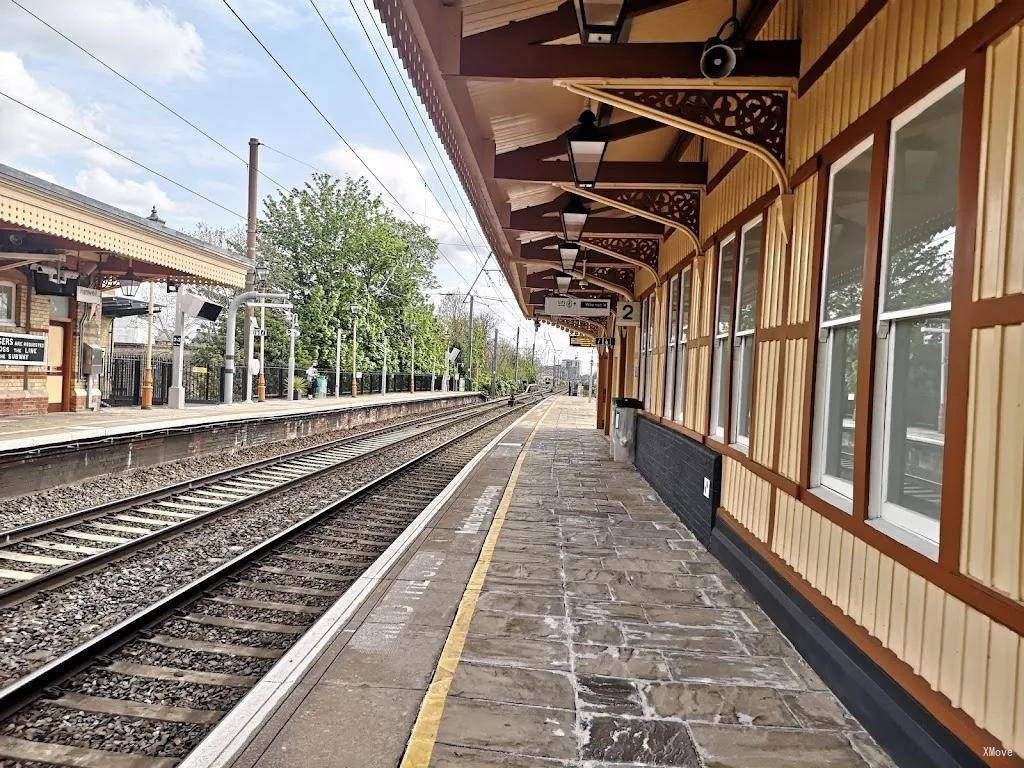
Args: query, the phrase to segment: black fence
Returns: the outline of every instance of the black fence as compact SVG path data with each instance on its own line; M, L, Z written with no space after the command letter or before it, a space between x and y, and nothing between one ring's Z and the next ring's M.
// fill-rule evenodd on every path
M112 406L139 406L144 359L133 356L113 356L107 358L100 381L103 403ZM186 362L182 377L186 403L207 404L223 402L225 371L224 366L205 366ZM166 405L172 380L172 363L168 360L153 360L154 382L153 405ZM279 399L288 397L287 366L266 366L264 373L267 398ZM382 373L363 373L357 380L357 393L362 395L375 394L382 392ZM236 366L232 390L235 401L244 400L246 384L246 366ZM389 373L387 377L387 392L409 391L409 374ZM441 377L418 373L415 377L416 391L428 391L441 388ZM341 395L350 395L352 387L352 372L341 372L338 383ZM317 374L326 378L327 396L335 396L335 371L321 369ZM296 370L296 378L306 383L306 372ZM302 388L292 391L299 397L303 396ZM254 396L256 383L252 384Z

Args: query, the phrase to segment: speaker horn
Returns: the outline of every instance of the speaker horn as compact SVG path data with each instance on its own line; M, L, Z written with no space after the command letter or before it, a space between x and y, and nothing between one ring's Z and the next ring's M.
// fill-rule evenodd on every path
M716 35L707 40L703 49L700 60L700 71L705 78L713 80L724 79L731 75L735 68L743 46L742 41L742 29L739 19L734 15L726 20L720 27Z

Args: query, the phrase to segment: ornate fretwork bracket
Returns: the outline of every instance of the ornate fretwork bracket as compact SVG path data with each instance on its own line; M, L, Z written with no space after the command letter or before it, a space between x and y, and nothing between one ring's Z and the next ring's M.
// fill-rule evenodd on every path
M608 188L588 189L576 188L569 185L559 185L568 191L598 202L614 207L624 212L645 218L684 232L694 244L695 249L699 250L700 208L701 194L699 190L691 189L638 189L628 188L616 189Z
M642 266L652 273L656 281L658 280L660 241L656 239L642 238L585 237L582 242L584 248Z
M749 152L768 164L778 184L782 198L777 207L781 214L783 230L788 238L791 231L792 217L792 196L786 172L786 159L789 92L783 88L765 89L679 86L675 88L659 86L629 86L620 84L594 85L585 82L559 81L560 85L575 93L663 123Z

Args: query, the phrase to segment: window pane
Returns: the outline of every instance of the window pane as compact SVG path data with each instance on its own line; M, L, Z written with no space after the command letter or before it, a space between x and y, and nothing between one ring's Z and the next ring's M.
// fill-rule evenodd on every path
M760 222L744 232L742 236L742 250L736 328L737 333L754 330L757 298L760 261L761 237L762 226Z
M717 312L716 335L728 334L730 329L732 313L733 285L734 268L738 241L734 238L727 243L721 246L719 264L718 308Z
M872 148L868 147L852 161L833 174L831 182L831 204L828 217L827 247L823 319L830 320L857 316L860 312L863 268L865 254L867 209L872 157Z
M890 420L888 432L888 470L886 486L886 500L935 520L939 519L945 423L949 319L944 316L912 319L894 322L891 331L891 387Z
M719 434L724 434L725 419L728 403L727 397L728 387L728 378L727 374L731 347L728 339L721 339L716 342L714 353L715 357L714 370L716 388L713 395L714 399L713 418L712 429Z
M690 309L691 277L691 270L689 267L682 272L680 304L680 319L679 317L680 329L679 338L682 343L688 340L688 329Z
M13 320L14 308L14 287L9 285L0 285L0 320L8 321Z
M855 403L859 330L856 325L836 326L831 330L828 365L828 382L824 434L824 474L850 482L853 477L853 459L855 428Z
M963 92L962 84L895 131L892 144L890 198L887 238L886 275L883 310L887 312L942 303L950 300L958 184Z
M734 393L735 409L732 426L733 440L745 444L749 442L750 420L750 407L752 382L754 337L750 334L740 338L739 342L734 351L736 358L734 362Z
M679 284L678 275L670 280L669 303L668 334L668 344L671 345L676 343L678 316L678 288Z

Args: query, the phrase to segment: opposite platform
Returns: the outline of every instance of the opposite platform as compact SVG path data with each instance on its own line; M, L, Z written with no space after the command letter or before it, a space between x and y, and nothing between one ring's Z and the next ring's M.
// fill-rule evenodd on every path
M472 392L403 392L385 394L293 400L270 400L263 402L238 402L231 404L190 405L183 409L171 409L163 406L150 409L119 407L89 411L5 417L0 425L0 453L43 447L69 441L83 441L115 437L142 432L171 430L258 419L283 419L412 401L446 400L478 395Z
M348 622L338 628L321 654L254 733L242 740L231 759L208 760L217 750L196 753L185 765L243 768L422 768L426 766L477 768L668 766L675 768L819 767L888 768L891 762L732 577L664 505L636 471L608 459L606 439L593 428L593 403L563 396L538 407L498 442Z

